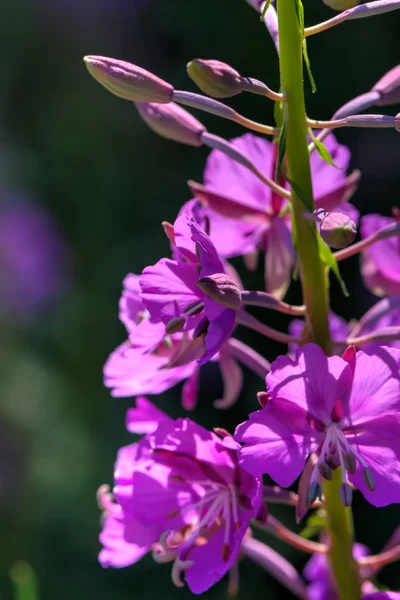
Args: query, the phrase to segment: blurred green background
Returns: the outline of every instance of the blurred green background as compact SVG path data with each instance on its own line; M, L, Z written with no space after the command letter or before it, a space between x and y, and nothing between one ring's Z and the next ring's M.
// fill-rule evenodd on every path
M44 0L40 2L3 0L0 6L1 33L0 152L1 202L15 191L50 213L66 248L58 266L65 281L64 291L33 316L16 311L13 305L3 310L0 322L0 536L0 598L13 598L9 569L16 560L25 560L35 568L42 600L105 600L190 598L188 590L176 590L170 582L170 565L156 566L149 557L134 567L120 571L102 570L97 562L99 522L95 493L101 483L111 483L116 450L133 439L124 429L125 410L132 404L132 399L112 399L102 384L102 367L110 351L124 340L124 329L118 321L118 301L123 277L157 261L169 248L159 223L163 220L173 221L182 203L190 198L186 182L189 178L201 181L207 150L188 148L156 137L140 120L130 104L109 95L88 75L81 58L88 53L122 58L141 65L182 89L196 90L186 76L185 65L192 58L218 58L237 68L242 74L265 80L273 89L278 87L278 67L274 48L256 14L244 0L163 1L157 0ZM309 52L319 93L307 95L308 111L311 117L328 118L343 102L367 90L400 59L399 13L346 24L310 40ZM354 201L361 212L390 213L391 206L399 202L400 184L399 167L400 139L393 131L343 130L337 136L353 150L352 166L361 169L363 177ZM203 369L202 397L193 417L204 425L232 428L256 407L255 394L263 385L247 373L240 404L223 414L211 406L221 389L214 365ZM399 507L376 510L356 495L355 516L358 539L378 552L399 521ZM333 309L346 318L358 317L373 301L358 276L358 259L353 259L343 270L353 296L345 300L333 282ZM271 599L292 597L278 584L250 562L242 562L240 600L254 597L257 593ZM272 103L249 95L232 99L231 105L254 119L272 123ZM245 133L239 127L206 115L197 115L214 132L230 138ZM305 0L306 24L330 17L331 12L320 0ZM242 338L252 343L269 359L285 349L244 331ZM179 387L160 397L160 406L176 417L180 412ZM272 539L270 543L302 569L306 557ZM389 586L400 587L399 569L394 566L384 570L381 580ZM207 598L225 598L226 582L222 582L207 594ZM285 329L286 319L259 312L259 317ZM245 276L246 287L261 287L261 272ZM272 510L290 526L295 524L291 509ZM6 270L0 272L1 286L9 286Z

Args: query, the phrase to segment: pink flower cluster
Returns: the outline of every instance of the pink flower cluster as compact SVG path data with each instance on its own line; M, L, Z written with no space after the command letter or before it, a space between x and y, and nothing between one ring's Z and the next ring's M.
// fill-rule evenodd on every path
M120 317L128 339L111 354L104 368L105 384L116 397L136 396L136 407L128 410L127 429L145 437L118 451L113 493L102 487L98 499L104 515L100 559L102 566L122 567L134 563L150 551L157 562L172 562L172 579L178 587L186 583L194 594L206 591L236 566L242 552L252 552L251 522L269 523L267 507L263 500L262 475L267 474L281 489L291 486L300 475L306 491L306 509L323 500L323 484L337 472L341 473L340 500L346 507L352 503L353 490L359 490L366 500L377 507L400 502L400 246L396 236L367 246L362 255L362 271L367 287L385 297L353 326L331 312L331 334L338 354L327 357L319 346L308 342L307 322L296 318L289 326L289 333L279 332L256 320L246 307L253 304L300 316L302 309L283 302L294 268L298 269L292 237L289 203L242 165L215 149L208 158L203 184L190 184L195 197L184 205L173 224L163 223L172 253L137 275L127 275L120 304ZM259 394L261 408L238 426L233 436L224 430L208 431L187 418L173 421L142 395L157 395L183 381L182 406L189 411L197 405L200 367L211 360L219 364L224 386L223 397L214 405L224 409L236 402L242 390L243 378L239 362L266 381L266 391ZM330 134L326 144L339 170L312 154L311 166L317 209L342 211L358 224L358 210L348 202L356 188L359 172L346 175L351 153ZM258 169L273 177L277 161L277 146L249 133L232 141L233 146L248 156ZM279 356L272 364L234 336L238 325L244 325L289 345L289 355ZM310 599L332 598L327 563L316 555L306 569ZM228 258L242 256L247 269L255 270L260 252L265 256L265 291L246 291ZM361 233L364 241L397 220L397 212L392 219L371 215L361 219ZM364 600L396 599L400 594L381 592L367 586ZM272 572L283 568L278 559L267 556ZM281 179L282 188L289 189L287 182ZM285 492L274 487L276 496Z

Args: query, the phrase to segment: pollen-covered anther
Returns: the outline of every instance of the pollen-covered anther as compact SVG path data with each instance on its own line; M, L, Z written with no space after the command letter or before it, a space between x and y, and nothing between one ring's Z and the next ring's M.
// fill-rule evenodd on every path
M324 461L318 463L318 469L321 476L326 480L332 481L332 468Z
M370 491L375 491L376 488L372 472L371 471L368 467L364 467L362 471L363 481Z
M175 317L168 322L165 329L167 334L173 334L178 332L182 330L187 320L183 317Z

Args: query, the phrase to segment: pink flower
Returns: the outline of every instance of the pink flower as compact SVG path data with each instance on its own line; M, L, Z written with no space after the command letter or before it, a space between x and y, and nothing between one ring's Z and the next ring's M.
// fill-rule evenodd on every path
M309 489L311 498L318 494L320 476L330 479L333 469L340 468L342 476L341 499L346 504L351 503L351 491L347 479L358 489L371 504L379 506L400 502L400 464L399 460L400 442L400 350L382 347L373 355L348 349L341 359L337 356L327 357L316 344L308 344L296 351L296 360L281 355L271 366L271 371L266 380L269 399L264 409L250 415L250 420L238 426L234 439L245 444L240 451L240 465L254 475L269 474L279 485L286 487L292 484L302 471L309 454L316 451L319 458L311 477Z
M122 448L119 452L115 470L114 505L104 492L99 499L105 511L105 520L100 540L104 547L99 558L103 566L121 567L138 561L150 549L158 562L173 562L172 577L176 585L183 586L182 575L191 591L198 594L207 590L224 576L238 559L242 541L251 520L257 516L262 506L262 483L260 478L249 475L238 466L236 449L229 449L219 437L187 419L172 420L166 417L153 434L148 435L138 443Z
M400 293L400 240L396 235L385 240L380 241L370 246L362 252L361 270L365 285L375 294L379 296L389 295L390 296ZM398 220L398 218L385 217L375 214L371 214L362 218L360 230L362 238L366 238L383 228Z
M200 199L207 207L205 211L210 220L210 235L220 255L227 258L266 250L266 290L276 295L283 296L289 284L295 256L291 233L290 215L288 210L288 200L276 194L249 171L218 150L213 150L208 158L204 175L205 192ZM346 203L356 187L359 175L355 172L347 178L345 173L350 160L350 153L348 149L338 144L334 136L330 135L325 142L332 155L335 162L341 169L337 169L327 164L314 152L311 157L311 165L316 203L316 208L321 208L331 211L339 207L354 221L358 222L358 210ZM234 146L245 153L260 170L270 177L274 179L277 157L277 145L252 134L246 134L231 141ZM288 185L282 179L281 184L288 189Z
M198 363L203 364L212 358L229 338L234 328L236 312L231 308L227 308L206 295L197 284L202 278L225 273L224 265L218 256L216 249L208 236L193 219L183 215L177 219L174 225L174 244L176 248L175 255L177 259L162 259L154 266L145 268L140 279L141 297L152 318L167 325L178 322L178 328L185 332L191 331L194 338L204 337L204 350ZM196 256L196 247L199 257Z
M153 321L146 309L140 296L139 276L131 274L125 278L123 292L120 302L120 319L127 329L129 339L116 349L110 356L104 367L104 381L106 386L112 388L112 395L118 397L135 396L145 394L159 394L182 381L187 380L183 390L183 397L187 407L193 407L197 400L197 384L199 369L195 361L204 350L200 339L197 344L189 344L184 334L178 333L167 335L165 331L165 325L160 321Z

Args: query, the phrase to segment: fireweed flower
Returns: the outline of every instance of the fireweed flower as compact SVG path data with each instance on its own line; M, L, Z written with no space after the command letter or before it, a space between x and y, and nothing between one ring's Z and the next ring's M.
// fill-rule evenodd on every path
M225 283L218 280L225 276L227 285L230 280L214 246L209 237L194 220L184 215L175 221L174 230L179 233L179 239L175 233L175 245L179 254L187 260L162 259L155 265L144 269L140 282L142 291L141 297L152 318L162 321L168 328L176 324L179 329L185 332L191 332L194 339L204 337L204 351L199 358L199 363L203 364L212 358L221 348L230 336L235 326L236 309L221 304L205 293L198 284L203 281L207 285L215 280L219 286ZM239 293L236 297L237 308L240 307Z
M29 203L18 195L14 196L0 203L0 308L7 313L17 313L26 316L32 315L47 307L57 299L66 288L69 268L69 260L68 253L55 224L49 214L39 207Z
M182 333L166 334L164 324L160 321L153 321L145 307L140 296L139 276L131 274L124 279L124 288L120 303L120 319L125 326L128 334L128 340L116 349L109 358L104 368L104 380L106 386L112 388L112 395L116 397L134 396L145 394L158 394L186 379L187 384L183 391L183 396L190 405L196 402L192 396L196 393L198 374L198 369L195 362L187 362L171 367L171 360L176 358L187 345L187 341ZM198 352L203 351L200 346Z
M104 547L99 556L101 564L106 567L121 567L136 562L147 552L151 551L157 562L172 562L172 577L175 585L183 586L182 576L192 592L199 594L207 590L224 576L237 561L243 539L252 519L257 517L262 506L262 483L260 478L250 475L239 467L236 451L225 446L222 439L188 419L173 420L166 417L156 431L135 444L123 448L119 451L115 470L114 503L104 490L100 495L100 503L105 510L103 530L99 539Z
M356 354L351 348L341 358L337 356L327 357L316 344L308 344L296 351L296 360L281 355L271 366L271 371L266 380L269 399L263 410L250 414L249 421L239 425L234 436L236 441L244 443L239 460L240 465L254 475L269 474L282 488L291 485L300 474L309 454L313 452L318 453L318 461L312 473L309 486L310 498L318 494L320 477L331 478L333 469L340 468L342 476L341 497L344 504L351 503L351 490L347 480L360 490L369 502L377 507L400 502L400 463L398 458L400 439L400 351L394 348L380 347L373 356L361 351Z
M365 285L375 294L379 296L389 295L390 296L400 293L400 242L399 237L396 236L380 241L370 246L364 250L361 256L361 271ZM368 215L362 218L360 230L362 238L366 238L394 222L400 220L396 210L394 217L386 217L376 214Z
M295 256L291 233L291 223L288 200L279 196L250 172L218 150L213 150L208 158L204 174L204 185L207 190L198 197L206 207L205 211L210 221L210 235L220 255L226 258L236 256L253 254L259 250L266 251L266 291L283 296L289 284ZM331 211L339 208L357 223L358 219L358 210L346 203L356 188L359 176L356 172L346 178L346 172L350 159L350 151L345 147L338 144L334 136L330 134L325 142L339 170L324 162L316 153L311 155L311 166L316 207ZM247 155L258 169L274 179L277 160L278 146L252 134L246 134L232 140L232 144ZM280 184L289 189L283 179Z
M308 600L339 600L333 575L329 563L328 556L317 552L307 563L303 572L305 578L309 583L307 590L307 596ZM355 544L353 548L353 557L357 560L370 554L369 548L361 544ZM363 587L364 594L368 592L371 585L369 582L364 582ZM363 568L362 576L368 576L367 569Z

